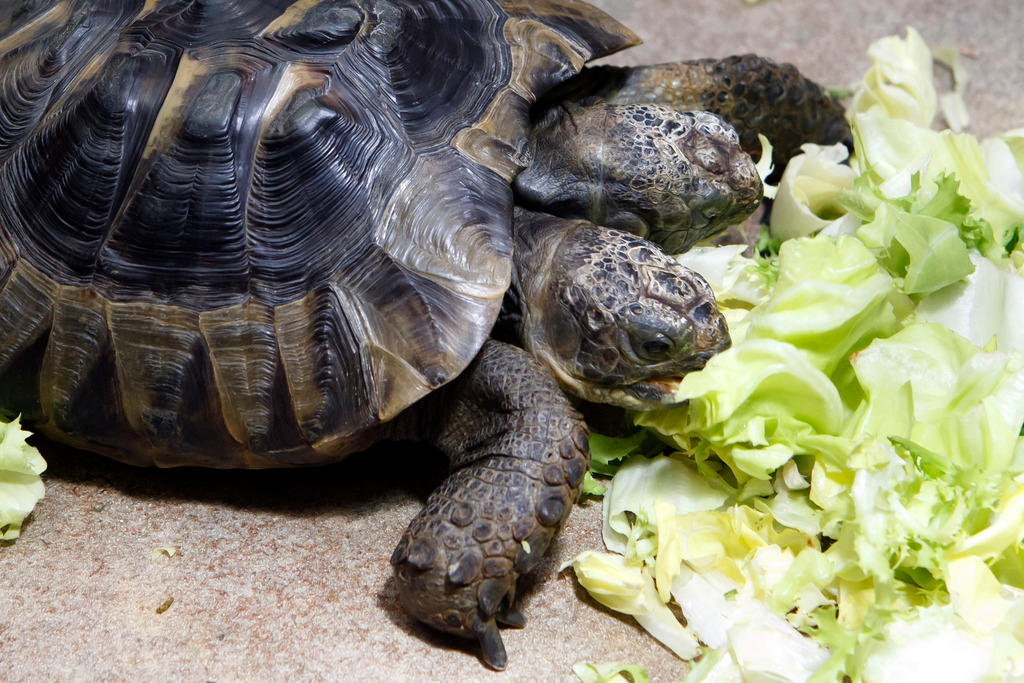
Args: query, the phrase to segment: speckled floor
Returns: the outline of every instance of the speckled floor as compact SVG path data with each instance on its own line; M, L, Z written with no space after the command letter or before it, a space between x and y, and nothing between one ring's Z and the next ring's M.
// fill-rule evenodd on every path
M468 680L521 681L574 680L570 666L578 660L627 660L646 665L656 680L676 680L686 667L633 625L590 602L558 565L584 549L600 547L600 506L592 502L577 508L548 561L524 592L523 609L530 622L525 630L504 632L510 660L507 672L496 675L479 664L475 646L437 635L413 623L398 609L387 559L400 534L444 468L412 448L376 450L333 468L279 472L140 471L79 453L48 449L47 494L16 544L0 549L0 680ZM635 28L647 42L613 61L639 63L752 51L795 64L822 83L841 86L858 78L868 64L864 49L874 39L914 25L931 44L959 46L966 55L971 78L966 100L974 117L971 131L984 135L1024 124L1024 4L1018 0L766 0L752 7L739 0L599 0L597 4ZM175 556L153 556L154 548L176 547Z

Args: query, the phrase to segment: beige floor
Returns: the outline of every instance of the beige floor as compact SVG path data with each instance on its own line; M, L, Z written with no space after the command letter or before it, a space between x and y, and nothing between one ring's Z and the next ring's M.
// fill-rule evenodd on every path
M569 667L578 660L627 660L646 665L657 680L675 680L686 667L627 621L600 609L582 595L570 576L556 569L580 550L599 547L599 504L578 507L553 554L525 595L526 630L505 633L511 663L504 674L491 673L478 662L475 648L421 629L398 610L387 559L405 524L440 473L440 462L417 466L417 452L376 452L339 467L295 472L138 471L79 453L49 453L48 491L20 541L0 550L0 680L130 679L135 680L573 680ZM915 25L931 43L958 46L971 55L968 100L978 134L1024 125L1024 4L1018 0L766 0L750 7L739 0L600 0L598 4L634 27L648 42L618 59L630 62L650 62L752 51L795 63L822 83L841 86L857 78L868 64L864 49L873 39ZM159 545L178 548L175 556L152 558ZM171 597L174 603L160 615L155 610Z

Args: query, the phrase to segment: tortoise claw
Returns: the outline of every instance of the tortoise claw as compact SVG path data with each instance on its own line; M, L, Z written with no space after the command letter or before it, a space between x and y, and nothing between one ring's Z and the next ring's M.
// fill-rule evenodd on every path
M524 627L526 623L526 617L519 611L511 607L508 607L496 615L496 621L500 624L507 627L519 629Z
M511 592L508 586L508 581L503 581L496 579L484 580L480 587L478 593L478 602L480 610L484 618L494 617L498 612L502 605L502 603Z
M486 622L482 622L474 629L481 646L483 659L487 665L498 671L503 671L507 664L507 657L503 642L497 625L493 619Z

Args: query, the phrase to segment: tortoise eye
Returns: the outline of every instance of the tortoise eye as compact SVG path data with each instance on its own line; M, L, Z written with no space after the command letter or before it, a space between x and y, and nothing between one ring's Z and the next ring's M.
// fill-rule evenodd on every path
M673 342L665 335L661 333L655 332L644 336L642 339L635 339L633 343L634 350L641 359L651 362L661 362L666 360L674 347Z
M665 354L671 347L671 343L666 340L662 340L655 340L644 342L643 350L647 356L660 356Z

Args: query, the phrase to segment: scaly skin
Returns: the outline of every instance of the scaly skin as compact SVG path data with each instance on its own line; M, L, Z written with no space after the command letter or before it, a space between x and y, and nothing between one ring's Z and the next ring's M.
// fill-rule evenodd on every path
M806 78L791 64L779 64L756 55L747 54L718 59L706 59L637 67L602 66L587 68L553 96L575 99L597 96L613 104L641 103L660 104L680 111L703 110L717 114L733 125L739 131L742 148L755 156L761 154L757 133L766 134L774 148L773 160L778 168L784 165L806 141L825 145L842 142L852 147L852 137L841 106L827 95L820 86Z
M657 104L611 104L596 102L553 106L531 131L530 146L532 162L514 181L518 204L565 218L582 218L601 226L623 230L651 239L671 253L682 253L694 243L743 220L755 210L761 201L762 183L750 156L741 149L736 131L719 117L705 112L682 112Z
M520 627L525 619L513 608L517 578L534 567L571 511L589 462L586 425L545 368L522 350L501 342L489 341L471 366L454 383L433 394L401 420L410 432L420 428L451 460L451 474L429 497L423 509L410 524L392 555L401 600L408 613L439 630L480 640L485 661L495 669L504 669L507 660L497 624Z
M711 289L700 275L686 268L649 241L624 232L602 228L582 220L565 219L517 208L515 216L515 270L511 290L520 307L516 333L525 349L546 362L566 390L588 401L646 410L674 404L678 378L703 367L710 358L730 345L726 322L718 310Z

